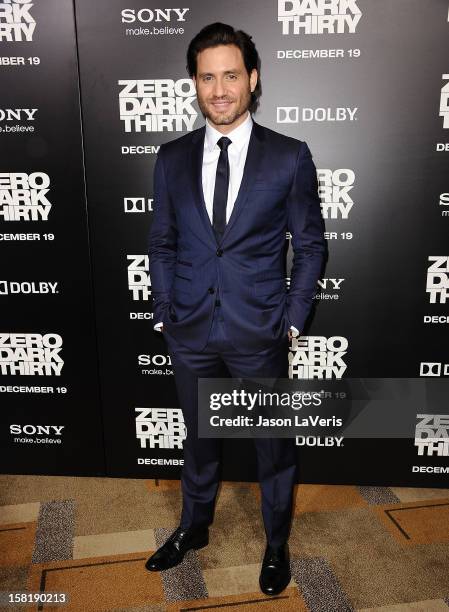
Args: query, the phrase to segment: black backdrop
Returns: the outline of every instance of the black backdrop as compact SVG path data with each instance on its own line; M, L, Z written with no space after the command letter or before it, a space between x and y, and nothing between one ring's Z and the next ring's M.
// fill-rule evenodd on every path
M0 234L1 250L0 299L2 327L0 362L2 472L105 475L178 478L182 455L175 435L162 448L146 433L153 422L167 425L178 407L171 367L163 337L152 331L151 282L148 273L147 238L152 212L152 173L159 145L204 124L185 65L187 43L205 24L220 20L251 33L261 56L262 97L255 121L309 143L317 169L331 257L317 289L317 307L305 337L290 346L291 377L307 378L311 373L296 366L307 360L313 336L320 336L325 359L332 360L331 345L341 345L343 354L335 355L339 369L322 369L314 377L448 377L448 218L449 90L448 0L336 1L331 14L321 1L263 0L257 3L230 0L220 6L197 0L179 9L166 2L100 0L42 0L37 3L0 2ZM301 482L313 482L447 486L448 450L419 457L414 438L346 440L343 446L298 446ZM254 479L255 455L248 441L225 441L224 478ZM441 402L428 401L421 413L441 414ZM58 351L38 351L43 341L63 342ZM173 115L164 110L167 94L172 95ZM413 426L419 422L416 411L408 416ZM24 364L36 362L34 376ZM449 435L440 428L443 441Z

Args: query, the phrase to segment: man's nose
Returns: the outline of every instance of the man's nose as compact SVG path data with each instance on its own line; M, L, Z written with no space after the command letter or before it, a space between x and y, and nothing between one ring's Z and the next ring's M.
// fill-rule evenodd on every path
M214 87L214 92L213 92L216 97L221 97L226 94L225 93L225 86L224 82L220 79L216 79Z

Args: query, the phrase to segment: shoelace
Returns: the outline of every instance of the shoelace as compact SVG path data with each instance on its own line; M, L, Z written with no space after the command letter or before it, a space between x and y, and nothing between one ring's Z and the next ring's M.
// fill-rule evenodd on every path
M171 535L166 542L166 544L169 543L173 543L176 549L180 550L179 549L183 541L186 537L189 531L178 528Z
M267 550L265 561L269 563L276 562L282 562L284 558L284 552L283 548L273 549L272 548Z

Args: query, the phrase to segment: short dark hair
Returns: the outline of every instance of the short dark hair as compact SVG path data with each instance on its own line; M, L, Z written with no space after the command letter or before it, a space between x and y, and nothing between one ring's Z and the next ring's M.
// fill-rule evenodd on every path
M256 110L258 103L258 99L261 93L260 74L260 59L254 43L251 36L241 30L235 30L232 26L219 22L205 26L191 41L188 47L187 54L187 70L190 77L197 74L197 57L198 53L208 48L220 45L235 45L240 49L248 76L255 67L258 73L258 81L254 91L251 94L251 102L250 109L252 112Z

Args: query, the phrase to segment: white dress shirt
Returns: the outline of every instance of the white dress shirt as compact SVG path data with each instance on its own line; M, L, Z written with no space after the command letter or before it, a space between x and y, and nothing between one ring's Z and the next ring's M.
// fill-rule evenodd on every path
M226 223L228 222L239 190L244 168L253 122L251 115L248 111L247 116L242 123L225 135L232 141L227 149L229 162L229 182L226 213ZM213 218L213 203L215 184L217 165L220 153L220 148L216 142L224 135L212 126L206 118L206 130L204 144L202 175L202 181L204 198L207 210L211 223Z
M229 172L229 181L226 214L226 223L228 222L241 184L253 122L250 112L247 110L247 116L244 121L225 135L232 141L228 146ZM206 126L204 143L202 173L202 181L203 193L207 211L211 224L213 220L213 203L217 165L221 149L217 143L224 135L212 126L206 117ZM162 322L158 322L153 326L157 331L161 331ZM295 334L299 333L295 327L291 325L291 329Z

